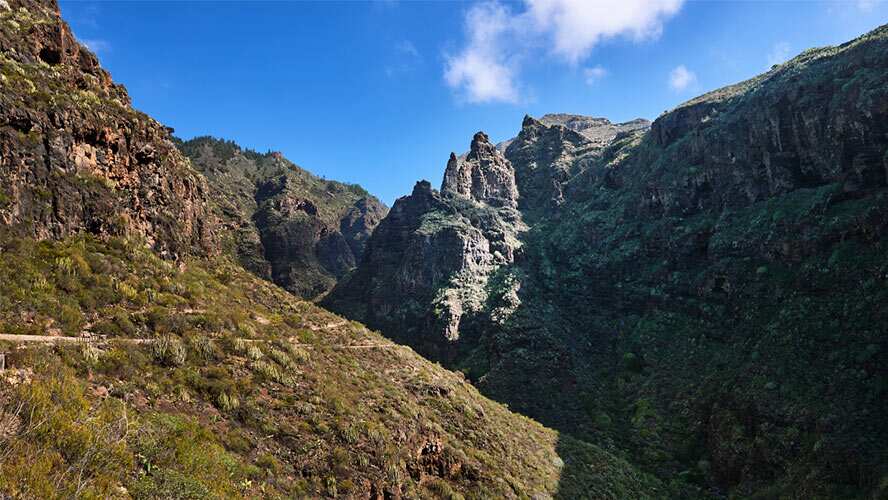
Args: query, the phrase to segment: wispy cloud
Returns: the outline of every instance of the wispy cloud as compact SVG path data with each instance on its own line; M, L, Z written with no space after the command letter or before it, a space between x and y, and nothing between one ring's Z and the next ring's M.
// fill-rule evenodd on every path
M107 53L111 51L111 47L110 43L104 40L98 39L84 39L80 42L93 52L97 54Z
M782 63L788 60L791 48L788 42L782 41L775 44L767 56L768 65L771 66Z
M695 73L689 70L683 65L679 65L670 72L668 81L671 89L678 92L686 90L697 82L697 77Z
M876 6L880 0L857 0L856 4L859 10L866 12L872 11Z
M412 42L408 40L404 40L396 45L396 49L403 54L413 57L418 58L421 56L418 50Z
M586 59L597 45L605 40L622 37L635 41L651 40L662 33L663 23L678 12L685 0L523 0L520 11L515 11L496 0L474 4L465 14L465 46L455 54L445 56L445 81L467 102L518 102L520 85L518 79L522 65L533 53L542 51L553 55L566 64L574 66ZM602 76L593 74L593 80Z
M396 44L394 48L395 54L395 61L389 64L384 67L385 74L390 78L404 74L412 70L418 64L422 61L422 55L413 43L407 39Z
M585 82L589 85L593 85L607 75L607 70L600 65L589 68L585 68L583 72L585 78Z

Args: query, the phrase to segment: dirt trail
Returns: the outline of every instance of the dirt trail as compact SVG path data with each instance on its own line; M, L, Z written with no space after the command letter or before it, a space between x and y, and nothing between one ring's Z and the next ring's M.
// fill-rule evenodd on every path
M120 342L138 344L144 344L153 343L157 339L149 338L127 338L75 337L54 336L46 335L34 335L0 334L0 341L6 341L24 343L42 343L46 344L55 343L95 343ZM334 344L329 347L333 348L352 349L395 348L405 348L406 346L395 344L375 343L373 344ZM331 323L322 328L326 329L338 327L347 322ZM242 339L248 342L264 342L269 340L263 339ZM301 347L312 349L311 345L295 342ZM293 341L295 338L288 339Z
M144 343L153 341L153 339L138 339L116 338L111 339L84 337L71 337L44 335L29 335L7 334L0 334L0 341L22 342L51 343L101 342L106 341L116 340L135 343Z

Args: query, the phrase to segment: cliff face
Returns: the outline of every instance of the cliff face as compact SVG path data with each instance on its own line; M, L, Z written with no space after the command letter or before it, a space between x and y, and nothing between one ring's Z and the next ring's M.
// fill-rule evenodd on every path
M505 148L505 155L514 167L520 195L519 206L524 212L540 215L549 214L565 201L563 192L567 181L581 172L600 151L604 143L598 140L594 141L581 133L560 124L549 126L526 115L519 135Z
M207 207L206 184L170 142L170 131L152 119L132 109L125 88L113 83L108 73L99 67L96 57L74 39L68 26L59 19L57 5L23 0L13 0L0 6L0 71L0 221L15 233L40 238L59 238L85 229L99 235L139 235L165 256L176 257L187 252L214 252L213 222Z
M234 143L208 138L197 138L178 145L194 166L207 177L213 197L217 201L228 239L226 245L237 255L244 266L263 278L271 280L301 297L314 298L327 292L339 278L352 269L362 254L369 235L387 212L387 207L360 187L321 179L300 168L277 153L260 154L243 150Z
M650 208L674 214L688 213L715 205L729 207L744 206L798 189L840 183L842 192L851 198L886 184L886 176L883 146L888 126L884 119L888 102L884 85L888 63L880 50L885 46L883 28L839 47L811 50L759 77L700 97L685 104L656 121L651 130L651 141L664 151L661 164L671 167L645 180L652 183L670 185L676 168L697 169L701 173L682 188L672 185L668 196L652 195Z
M490 279L500 267L513 261L519 245L518 234L525 227L515 206L517 194L512 166L490 143L486 135L479 133L473 139L469 155L464 160L451 155L440 194L427 181L418 182L411 195L398 199L389 214L370 237L363 259L355 272L342 280L324 303L378 328L382 328L422 351L442 356L452 356L454 347L460 337L460 326L486 307Z
M517 232L516 258L502 262L486 281L482 304L450 331L379 321L382 331L466 372L485 393L566 432L623 451L649 471L745 496L762 493L810 496L883 495L886 402L885 372L888 350L884 237L888 218L888 26L846 44L807 52L759 77L697 98L658 118L650 127L633 127L595 139L577 130L595 121L561 118L553 125L528 118L504 154L514 173L520 217L530 228ZM410 299L387 281L390 271L404 265L408 239L385 237L386 219L372 238L375 257L361 263L353 276L371 278L342 281L330 297L346 297L358 290L367 305L355 318L398 317L430 309L435 298L450 291L446 275L423 283L429 290ZM427 240L421 254L460 263L471 246ZM459 193L479 199L464 174L444 178ZM470 210L453 206L438 219L441 226L472 216ZM453 175L466 169L448 168Z
M518 195L513 168L489 140L484 132L478 132L471 141L470 152L463 158L459 158L452 152L445 171L441 192L464 196L476 202L496 206L516 206Z

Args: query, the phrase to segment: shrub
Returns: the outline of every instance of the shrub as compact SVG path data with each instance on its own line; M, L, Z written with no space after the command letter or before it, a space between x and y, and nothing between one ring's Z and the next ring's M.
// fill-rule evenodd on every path
M263 361L258 361L253 364L253 370L258 373L267 380L276 381L280 380L281 376L280 372L274 364Z
M295 364L291 358L287 354L282 351L275 349L270 349L269 356L282 367L287 369L291 369L295 367Z
M240 403L237 397L226 392L221 392L218 396L216 400L217 405L222 411L229 412L236 410L240 407Z
M253 344L247 346L246 351L246 356L250 359L254 361L260 360L264 355L261 349L257 345Z
M94 405L86 398L85 385L75 377L70 368L59 366L52 362L47 371L52 373L51 379L39 374L30 384L20 384L11 400L20 404L18 433L2 441L0 457L0 490L14 498L90 497L95 498L108 497L113 494L115 486L123 481L134 459L124 440L126 433L126 413L123 403L110 399Z
M186 360L186 350L180 339L177 337L167 335L157 338L152 345L152 353L155 360L159 363L166 366L183 366Z
M212 340L205 336L194 336L189 339L190 345L200 360L209 361L217 358L219 353L215 344Z
M101 356L102 351L90 343L83 343L80 348L80 352L83 358L85 363L89 366L93 366L97 364Z

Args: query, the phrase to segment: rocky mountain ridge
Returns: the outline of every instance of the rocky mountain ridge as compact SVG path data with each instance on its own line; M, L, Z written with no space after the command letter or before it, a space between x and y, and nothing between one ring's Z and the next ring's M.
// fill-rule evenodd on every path
M197 170L206 176L214 199L219 206L225 234L231 239L226 243L247 269L301 297L315 298L327 292L341 276L352 269L362 254L367 238L387 212L387 207L360 187L322 179L300 168L278 153L261 154L243 150L232 142L203 137L179 143L179 147Z
M518 234L526 228L517 209L517 193L512 166L482 132L473 137L470 154L464 160L451 153L440 192L433 190L427 181L418 181L411 195L399 198L369 239L358 269L344 278L322 303L336 308L379 328L387 326L386 331L398 332L394 338L408 342L422 352L431 349L443 356L449 348L438 341L443 337L450 342L459 341L461 320L485 308L488 283L500 267L513 262L520 246ZM412 335L429 341L408 341Z
M465 373L486 394L563 431L625 455L651 473L740 496L877 497L885 494L885 400L886 313L885 248L888 153L888 29L887 25L841 46L810 50L754 79L706 94L660 116L648 129L643 126L620 132L600 144L569 127L526 118L518 137L504 148L495 178L515 178L518 212L513 218L528 226L517 232L514 258L487 272L483 286L467 286L454 279L461 265L448 266L433 279L403 270L420 268L423 261L406 250L423 241L422 254L451 263L477 253L467 245L423 237L419 222L433 218L439 228L467 219L481 232L497 226L478 213L478 203L441 209L404 200L411 223L398 223L398 238L389 238L383 230L404 213L396 210L380 224L357 271L334 288L327 305ZM435 307L439 297L462 294L480 298L478 308L464 308L455 329L434 327L453 316L447 307ZM423 293L413 294L397 287L397 276L415 276ZM457 192L472 194L464 177Z
M621 123L612 123L608 118L564 113L546 113L537 120L546 126L559 125L578 133L582 135L587 139L598 146L603 146L612 141L617 135L639 131L644 131L650 128L651 121L640 118ZM497 149L504 153L515 137L496 144Z

